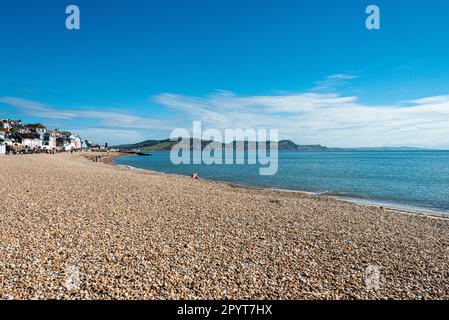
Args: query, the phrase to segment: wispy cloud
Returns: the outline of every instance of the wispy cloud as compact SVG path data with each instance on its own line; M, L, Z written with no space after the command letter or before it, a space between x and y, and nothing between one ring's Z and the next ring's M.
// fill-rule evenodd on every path
M96 108L88 108L75 110L71 109L59 108L50 106L34 101L12 97L0 98L0 103L15 107L23 114L25 115L47 119L75 120L77 119L94 120L104 126L120 128L145 129L161 130L170 128L176 123L173 119L169 120L165 119L151 118L143 117L127 113L112 111L96 111Z
M406 102L417 105L424 104L437 104L444 103L448 101L449 101L449 95L445 95L443 96L437 96L429 97L418 99L413 100L409 101L404 101Z
M315 88L314 86L311 91L333 91L337 89L342 86L349 84L350 81L359 78L359 76L355 74L335 74L327 76L324 80L323 80L316 82Z

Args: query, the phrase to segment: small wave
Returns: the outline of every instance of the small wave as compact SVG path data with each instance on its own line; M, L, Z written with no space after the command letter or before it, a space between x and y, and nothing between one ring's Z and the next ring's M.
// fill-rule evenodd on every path
M123 168L131 170L144 170L136 167L134 167L129 165L117 164L117 166Z
M349 197L350 195L350 194L346 192L330 191L319 191L321 192L316 192L317 195L327 196L342 197Z
M449 216L449 210L443 210L438 208L434 208L418 206L404 204L386 201L377 200L371 199L365 199L358 197L352 197L344 196L346 197L338 196L334 196L336 199L358 204L371 206L382 207L397 210L417 213L422 214L441 216Z

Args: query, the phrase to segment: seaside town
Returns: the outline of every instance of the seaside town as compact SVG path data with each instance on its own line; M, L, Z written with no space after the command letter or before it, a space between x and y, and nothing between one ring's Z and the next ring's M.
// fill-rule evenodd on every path
M50 130L40 123L30 124L25 124L20 120L0 119L0 155L36 153L49 153L72 152L82 151L82 148L99 151L104 148L88 140L82 141L81 137L68 131L58 129Z

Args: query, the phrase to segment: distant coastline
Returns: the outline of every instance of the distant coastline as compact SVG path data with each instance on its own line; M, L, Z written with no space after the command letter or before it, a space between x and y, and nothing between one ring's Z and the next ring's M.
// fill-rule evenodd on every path
M420 148L403 146L405 147L361 147L351 148L329 147L319 144L306 145L298 144L290 140L280 140L278 143L278 150L281 151L425 151L435 150L437 149ZM147 140L137 143L117 145L115 148L125 152L130 151L170 151L174 145L180 142L178 141L173 141L169 139L163 139L161 140ZM242 145L247 149L256 148L261 142L248 143L248 141L234 141L228 144L238 145ZM210 140L196 140L203 150L205 146L215 144L224 148L227 144ZM193 148L193 143L196 139L190 139L191 148ZM268 141L264 143L269 146L274 142Z

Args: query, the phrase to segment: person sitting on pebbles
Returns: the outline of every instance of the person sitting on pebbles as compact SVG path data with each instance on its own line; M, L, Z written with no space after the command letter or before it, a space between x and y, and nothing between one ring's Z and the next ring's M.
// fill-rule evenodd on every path
M193 174L192 172L191 178L194 179L200 179L198 174L199 173L195 172Z

